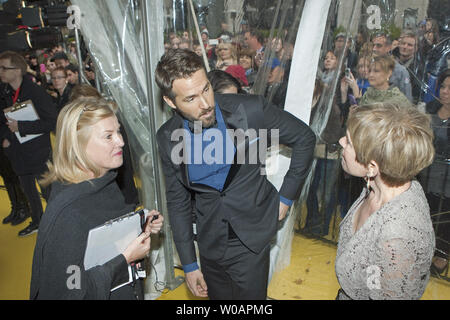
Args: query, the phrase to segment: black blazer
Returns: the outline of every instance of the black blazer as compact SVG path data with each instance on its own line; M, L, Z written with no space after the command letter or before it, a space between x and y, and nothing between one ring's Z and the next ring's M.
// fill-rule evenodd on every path
M11 144L9 148L4 149L5 153L11 161L16 174L21 175L39 173L46 169L46 163L49 158L51 153L50 132L55 129L57 116L57 111L51 96L41 87L24 76L17 102L21 102L31 99L34 105L40 119L35 121L18 121L20 135L24 136L28 134L42 134L42 135L27 142L20 144L15 134L10 131L6 124L6 119L2 111L0 117L0 140L2 143L5 138L9 140ZM0 107L3 109L12 105L12 90L9 85L4 87L0 95Z
M245 147L245 164L232 164L222 193L205 185L192 184L189 182L187 165L171 162L172 149L181 141L171 141L171 136L174 130L183 128L183 118L176 114L157 131L157 139L166 185L166 194L169 219L178 253L182 264L186 265L196 261L192 223L191 191L195 192L195 203L197 215L197 240L201 256L210 259L220 259L224 255L227 245L229 223L241 241L252 251L258 253L266 246L276 233L279 210L280 194L285 198L294 200L298 198L312 161L315 144L315 135L307 125L289 113L278 108L261 96L251 95L214 94L228 129L254 129L258 132L263 129L279 129L279 143L292 147L292 157L289 170L286 175L279 194L275 188L261 172L262 165L258 158L256 164L250 164L248 150L249 140L247 136L244 142L236 146L238 155L240 148Z

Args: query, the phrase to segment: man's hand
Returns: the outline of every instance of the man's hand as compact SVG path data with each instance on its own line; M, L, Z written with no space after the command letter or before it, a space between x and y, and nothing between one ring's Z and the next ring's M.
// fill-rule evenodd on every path
M289 206L281 202L280 201L279 216L279 221L283 220L285 217L289 209Z
M14 132L18 132L19 131L18 128L18 121L8 117L9 116L6 116L7 122L7 126L9 127L10 131L14 133Z
M205 281L204 280L203 275L199 269L196 270L191 272L186 273L185 276L186 282L188 287L192 293L196 296L205 298L208 297L207 286Z
M7 148L11 145L10 144L9 140L5 139L4 139L2 144L3 148Z

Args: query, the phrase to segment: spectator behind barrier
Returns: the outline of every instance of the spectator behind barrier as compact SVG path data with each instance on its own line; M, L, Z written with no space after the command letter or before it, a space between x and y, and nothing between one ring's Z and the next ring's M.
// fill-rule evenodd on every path
M411 82L413 100L412 102L416 105L419 101L421 93L422 82L424 77L424 63L423 58L419 49L419 39L417 35L411 30L407 30L402 33L399 40L399 44L398 49L394 50L393 54L397 61L407 69L408 71Z
M58 67L52 71L51 76L52 82L57 94L55 101L57 110L58 114L64 106L68 103L72 88L72 85L68 82L66 69L62 67Z
M217 50L217 61L215 67L215 68L220 70L225 71L229 66L238 64L237 60L237 56L235 48L231 43L219 43L216 50Z
M322 73L321 80L323 83L328 84L333 80L336 74L337 64L338 63L337 58L333 51L328 51L325 56L324 59L324 69Z
M436 152L436 156L432 164L420 174L419 179L426 193L432 216L435 223L436 239L436 249L435 256L433 260L432 271L436 274L441 274L448 266L448 262L450 250L450 166L449 162L450 156L450 128L449 124L450 116L450 69L446 69L440 76L438 80L439 94L439 99L431 102L427 104L427 112L431 114L431 121L434 134L434 145Z
M408 72L405 67L401 65L395 60L394 68L392 71L389 81L391 83L399 89L408 99L411 103L413 101L411 85L411 81ZM372 52L374 56L386 56L390 55L392 48L392 41L390 37L386 34L380 33L381 34L376 34L372 40L373 47Z
M245 48L240 50L238 57L238 63L244 68L246 77L248 82L248 86L251 88L253 85L256 79L257 73L255 61L255 51L252 50L247 48Z
M225 94L226 93L235 93L233 94L241 93L245 93L239 81L230 74L224 71L220 70L211 70L207 75L209 82L210 82L214 92Z
M70 64L65 68L68 82L73 86L79 84L79 70L78 66L74 65L75 64Z
M376 56L371 62L369 70L369 78L368 78L370 85L360 102L361 105L370 104L377 102L386 102L395 103L399 105L411 105L410 101L407 98L396 86L388 84L396 63L393 58L386 56Z

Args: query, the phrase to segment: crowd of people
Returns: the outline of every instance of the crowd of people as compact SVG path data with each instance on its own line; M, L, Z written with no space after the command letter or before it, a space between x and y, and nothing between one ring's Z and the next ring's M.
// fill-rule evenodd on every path
M24 237L39 231L34 254L30 295L30 299L144 299L143 280L135 266L140 264L150 251L150 235L161 230L164 217L154 210L150 211L141 234L117 256L94 268L86 268L83 262L89 233L91 229L136 210L139 201L131 167L130 151L125 144L127 138L116 116L117 106L113 101L105 100L99 91L90 84L78 84L78 68L72 66L64 52L56 51L46 62L56 64L48 73L44 63L34 72L35 57L31 54L29 62L24 55L11 51L5 51L0 54L0 76L2 84L0 101L3 112L0 126L2 146L1 151L1 174L11 202L11 213L1 222L16 225L23 223L31 215L31 223L17 235ZM69 266L76 267L79 272L80 285L74 290L67 286L67 271ZM28 114L35 112L35 117L22 118L13 113L27 109ZM48 204L44 213L40 194ZM50 138L52 132L55 136L53 145Z
M427 57L439 39L439 30L434 20L428 19L418 31L404 30L397 40L384 33L376 33L367 38L359 33L354 44L351 36L341 32L333 36L333 45L324 49L315 83L310 124L305 124L284 109L294 43L284 42L282 38L266 39L255 29L232 35L225 27L213 42L205 25L201 30L202 43L194 41L190 32L169 34L165 52L157 65L155 79L164 100L173 111L173 116L159 128L156 138L165 178L168 216L188 287L194 295L214 299L266 299L267 293L271 241L294 201L298 199L315 157L316 163L306 203L308 212L305 229L322 236L329 232L329 223L339 203L343 220L340 229L335 271L341 287L337 299L417 299L422 296L430 275L430 267L439 273L448 268L449 230L439 215L450 207L449 166L450 69L442 67L433 87L429 85L433 78L427 72ZM6 51L0 54L0 108L5 109L31 101L39 119L32 121L18 121L2 113L0 121L0 147L1 174L11 202L11 212L2 222L18 226L31 216L32 222L18 234L25 237L39 230L34 257L30 298L35 299L69 298L143 299L143 289L138 277L127 283L129 267L147 255L150 249L150 234L161 230L163 216L154 210L155 222L148 220L142 234L120 255L100 266L82 272L82 290L69 289L65 283L68 264L81 266L89 230L135 209L139 201L133 179L126 135L116 115L117 105L104 99L95 88L95 74L92 62L84 61L83 72L90 84L81 84L74 46L66 52L59 45L51 49L27 54ZM212 163L189 152L185 156L189 161L181 165L173 160L174 141L170 138L177 129L183 129L193 148L198 133L205 137L221 133L224 147L230 139L228 130L279 129L279 142L292 148L291 163L280 190L276 190L260 170L261 163L251 164L248 151L241 162L235 162L241 150L262 137L242 145L233 140L234 149L225 148L222 161ZM269 70L263 95L253 95L262 70ZM370 284L368 267L378 269L380 277ZM325 121L324 129L318 133L311 130L315 121ZM36 182L47 204L45 215ZM27 135L37 135L24 143L20 138ZM197 260L194 240L198 243L200 264ZM203 138L202 154L210 148ZM202 132L196 131L195 122L201 122ZM49 136L53 131L56 137L53 147ZM329 104L331 108L323 120L323 111ZM432 229L437 218L440 230ZM195 219L196 235L191 227Z
M307 198L306 232L325 237L329 232L332 215L340 209L341 218L348 222L356 214L363 223L370 214L378 215L386 209L384 204L395 198L391 193L393 185L385 186L387 174L383 171L377 188L371 184L364 186L360 175L353 177L352 171L343 170L343 148L351 143L341 143L341 137L346 134L349 121L355 121L357 110L366 105L382 105L380 113L385 117L393 117L391 110L412 122L403 124L407 127L422 122L421 133L414 133L427 141L422 151L427 160L415 158L411 154L403 155L401 166L409 167L408 178L401 185L405 188L398 194L405 193L420 198L420 206L428 202L431 212L425 207L421 207L414 227L423 227L422 234L427 234L426 248L409 248L402 243L395 243L397 252L391 250L389 254L406 260L412 257L401 256L409 250L426 250L427 254L416 259L422 259L422 269L413 271L424 276L416 281L403 298L419 298L423 292L426 276L430 269L437 274L443 273L448 267L449 238L448 221L449 190L448 159L448 115L445 107L447 98L446 75L449 69L448 63L440 66L436 78L436 70L431 70L432 52L440 38L437 23L434 19L426 19L414 30L403 30L396 40L388 33L380 32L369 35L358 33L354 43L351 35L340 32L333 36L333 45L324 49L316 81L310 125L315 121L323 121L324 110L329 100L333 101L324 130L316 133L317 139L314 154L317 161ZM188 32L184 33L185 47L177 46L178 35L171 33L166 46L166 54L172 49L182 48L191 50L203 57L201 45L205 50L210 70L207 76L215 92L225 94L244 94L253 93L256 76L261 68L269 66L270 70L263 95L278 108L283 109L289 76L293 44L288 44L277 38L270 41L255 30L247 30L239 34L219 34L216 45L210 41L208 30L202 29L202 44L191 40ZM341 290L337 298L401 298L402 294L390 287L389 292L366 293ZM396 277L400 282L403 269L391 270L384 283ZM391 136L391 132L380 132L386 135L385 139L410 139L406 133L397 132L398 136ZM371 203L366 213L360 213L351 203ZM339 243L347 242L355 233L356 227L344 239L341 225ZM370 201L359 195L362 189L370 191ZM367 239L371 245L381 245L381 238ZM337 274L344 286L345 276L354 276ZM399 211L395 206L405 203L403 199L394 205L394 211ZM393 153L384 156L398 161ZM342 259L342 268L346 268L348 260ZM398 106L406 107L408 112L397 110ZM434 243L433 225L436 232L436 249ZM432 122L427 118L424 113L432 114ZM389 239L385 239L383 245L391 245ZM411 277L410 270L402 276ZM399 285L396 290L408 290ZM265 54L270 55L271 59L264 59ZM381 159L371 159L380 164ZM427 130L430 125L434 132ZM417 168L407 163L415 163ZM192 48L187 45L193 43Z
M2 220L3 224L19 225L32 216L32 221L28 226L19 232L19 236L27 236L37 231L42 213L41 199L35 184L46 170L46 163L50 158L51 148L50 133L55 132L56 120L62 108L77 96L86 94L91 88L95 90L95 75L92 62L88 55L83 63L84 74L89 84L81 84L81 77L73 44L69 46L70 50L66 53L61 45L55 45L52 49L40 50L30 53L18 53L10 51L3 52L0 57L2 64L0 90L0 102L2 109L31 100L39 120L34 122L26 121L17 121L13 119L5 118L1 125L2 139L1 159L2 163L2 174L11 204L11 213ZM127 166L119 170L118 181L128 203L138 204L138 195L132 176L130 152L127 146L124 150ZM30 134L37 134L41 136L24 144L14 138L14 133L23 136ZM46 187L40 186L42 197L48 201L49 191ZM126 141L126 133L121 129Z

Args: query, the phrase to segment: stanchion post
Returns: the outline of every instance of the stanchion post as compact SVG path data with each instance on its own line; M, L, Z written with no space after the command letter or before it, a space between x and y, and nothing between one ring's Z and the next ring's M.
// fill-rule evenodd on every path
M142 0L143 23L144 39L144 54L146 71L147 95L147 99L149 106L149 114L150 136L156 138L157 121L162 118L158 112L163 113L162 101L159 88L156 85L154 79L155 69L160 57L164 53L163 38L163 25L156 22L163 16L163 1ZM163 190L165 187L163 183L164 177L160 169L160 161L157 150L156 139L152 139L151 146L153 156L156 198L158 211L164 215L165 221L163 227L164 239L164 252L166 272L166 287L172 290L178 287L184 281L183 277L175 277L174 271L172 234L167 213L165 194Z

